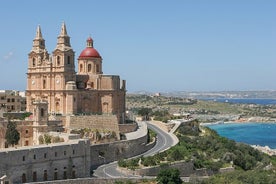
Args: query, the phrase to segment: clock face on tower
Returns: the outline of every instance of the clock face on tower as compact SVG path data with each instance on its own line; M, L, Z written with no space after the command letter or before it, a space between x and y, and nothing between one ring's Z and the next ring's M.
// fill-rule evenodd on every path
M33 79L31 83L32 83L33 86L35 83L35 81Z

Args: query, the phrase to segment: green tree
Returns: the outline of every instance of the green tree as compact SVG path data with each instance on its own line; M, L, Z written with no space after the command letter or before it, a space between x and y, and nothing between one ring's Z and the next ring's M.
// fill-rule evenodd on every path
M148 108L142 108L140 109L139 109L137 113L138 113L138 115L142 116L146 119L144 120L149 120L149 117L152 112L152 109Z
M41 134L38 138L39 142L39 144L44 144L44 138Z
M158 174L157 176L157 180L159 184L181 184L182 182L181 178L180 177L180 173L178 169L174 168L162 168Z
M52 137L50 135L46 134L44 134L44 141L46 144L50 144L51 142Z
M17 144L18 144L20 137L20 135L16 128L16 123L11 121L9 121L7 127L5 138L7 142L8 145L12 145L13 146Z

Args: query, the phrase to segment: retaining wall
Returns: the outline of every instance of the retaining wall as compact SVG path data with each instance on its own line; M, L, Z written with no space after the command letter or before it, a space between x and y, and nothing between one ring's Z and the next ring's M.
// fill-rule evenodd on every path
M119 183L120 182L126 183L129 182L133 183L137 183L141 182L145 180L144 178L138 179L140 178L135 179L131 178L113 178L109 179L97 178L79 178L81 179L67 180L52 181L42 182L37 182L34 184L64 184L77 184L75 183L82 184L113 184L117 182Z
M125 158L129 158L143 153L150 149L154 146L156 142L152 142L148 144L147 143L147 133L146 135L137 139L121 141L118 141L111 144L104 144L92 145L90 151L91 149L91 154L90 152L91 157L90 159L92 164L91 165L91 169L94 169L100 165L111 162L121 159Z
M70 129L90 128L93 129L104 130L115 131L117 135L119 132L118 119L116 115L106 114L102 114L104 115L96 115L78 116L67 116L66 119L66 123Z
M129 124L119 124L119 129L120 133L127 133L131 132L136 131L138 127L137 124L138 123L133 123Z
M172 163L167 166L161 166L163 167L158 166L154 167L149 167L141 169L137 169L134 171L128 169L122 168L116 168L118 169L125 173L133 174L134 173L135 175L148 176L157 176L159 172L162 168L175 168L179 170L180 172L180 176L183 177L188 177L192 175L201 176L207 176L215 174L213 172L213 171L203 168L204 169L194 169L194 164L191 162L174 162L176 163Z

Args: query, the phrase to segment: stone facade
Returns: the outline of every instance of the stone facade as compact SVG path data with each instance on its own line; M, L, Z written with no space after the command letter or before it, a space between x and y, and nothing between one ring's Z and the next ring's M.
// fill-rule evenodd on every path
M1 176L6 175L11 183L21 183L33 181L53 180L62 179L73 178L86 177L90 176L90 146L89 141L85 140L81 140L74 143L62 144L45 145L37 147L23 147L16 149L7 149L3 151L0 151L0 172Z
M126 178L121 177L123 178L82 178L74 179L62 180L54 181L40 182L36 182L36 184L77 184L106 184L123 183L144 183L147 178L130 178L124 177Z
M104 75L102 69L102 58L98 52L93 46L93 41L90 36L87 40L87 46L81 53L78 58L78 72L75 71L75 53L72 48L70 42L70 37L68 36L65 24L63 24L58 38L56 47L51 56L46 49L45 40L43 39L40 27L38 27L31 52L29 53L27 79L26 99L27 101L27 111L32 112L34 107L33 103L37 100L48 101L48 114L60 114L64 116L80 114L82 115L101 114L115 114L117 117L118 123L123 123L125 120L125 95L126 91L125 84L125 80L121 81L119 76L115 75Z
M1 110L4 112L16 112L25 111L26 107L26 99L24 95L20 94L20 92L19 91L9 90L0 90L0 112Z

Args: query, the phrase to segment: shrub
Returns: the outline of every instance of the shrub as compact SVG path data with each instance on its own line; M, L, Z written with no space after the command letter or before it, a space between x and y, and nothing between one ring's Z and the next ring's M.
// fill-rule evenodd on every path
M157 182L160 184L181 184L182 182L182 181L180 177L180 173L178 169L172 168L163 168L165 169L161 169L157 176Z

